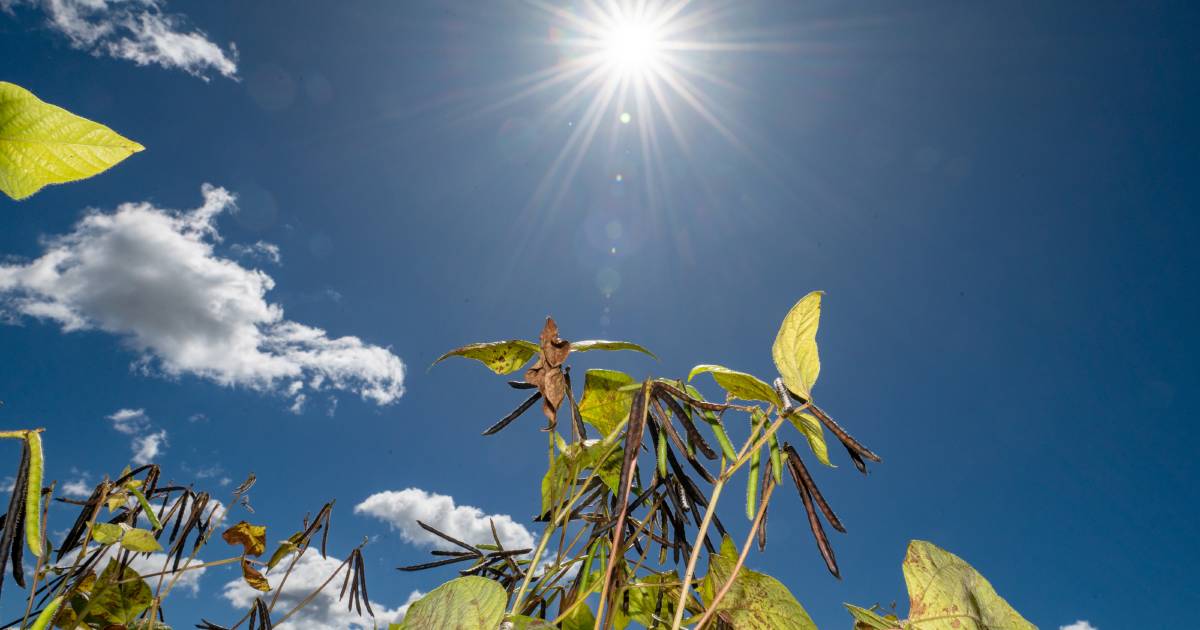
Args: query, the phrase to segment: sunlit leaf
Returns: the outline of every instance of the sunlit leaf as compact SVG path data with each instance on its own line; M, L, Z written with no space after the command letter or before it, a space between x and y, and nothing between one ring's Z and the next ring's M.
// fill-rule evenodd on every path
M11 83L0 82L0 191L17 200L28 197L47 185L84 179L105 171L143 148L140 144L124 138L105 126L77 116L59 107L45 103L27 90Z
M497 374L509 374L520 370L538 351L538 345L523 339L470 344L450 351L438 358L433 364L433 366L448 358L456 356L480 361Z
M222 534L222 538L230 545L243 545L245 555L258 556L265 552L266 526L251 525L245 521L241 521L228 529Z
M281 542L270 558L267 564L268 570L273 569L283 559L290 554L298 550L298 543L303 536L304 532L298 532L287 540Z
M26 439L29 449L29 461L28 478L25 501L25 529L26 541L31 551L36 556L40 558L43 552L41 520L42 516L41 501L42 495L44 467L44 455L40 433L33 431L26 433ZM3 119L2 111L3 103L3 83L0 83L0 120ZM4 157L0 153L0 166Z
M505 619L506 623L503 627L507 630L559 630L556 626L551 625L544 620L522 615L512 615Z
M123 533L121 527L115 524L103 523L97 523L93 526L92 535L93 540L102 545L113 544L120 540Z
M243 558L241 562L241 567L244 580L248 585L257 590L264 592L269 591L271 588L266 578L258 571L254 568L248 559Z
M601 350L610 351L629 350L643 353L656 359L659 358L647 349L640 345L635 343L624 341L594 340L586 340L582 341L571 341L571 352L586 352L592 350Z
M574 443L567 445L555 459L543 478L541 487L542 513L544 514L557 503L565 499L574 479L585 477L587 472L594 468L604 453L612 445L599 441L594 441L589 443ZM621 447L616 447L600 467L597 475L606 486L615 493L619 492L619 487L623 453Z
M581 416L585 421L599 430L602 435L607 436L623 421L628 414L634 391L624 388L634 384L634 378L624 373L612 370L595 369L586 371L583 397L579 404Z
M898 630L900 626L899 622L888 619L870 610L849 604L843 604L855 619L856 622L853 630Z
M820 316L821 301L823 292L814 290L803 298L793 306L785 317L772 347L772 354L776 367L788 389L807 400L811 400L811 390L819 375L820 363L816 339Z
M1035 626L1023 618L999 595L985 578L959 557L925 541L911 541L903 563L903 571L910 598L910 609L906 626L914 630L1037 630Z
M153 508L149 503L144 494L136 488L130 488L130 493L136 498L140 505L144 514L150 523L154 530L159 530L163 528Z
M162 547L156 539L151 531L142 529L129 529L121 539L121 546L128 550L140 553L161 551Z
M89 623L101 623L127 625L136 620L152 604L152 592L150 586L131 567L125 567L123 572L117 560L110 560L108 564L97 580L90 601L85 621Z
M783 406L777 394L771 386L750 374L736 371L717 365L696 365L689 374L688 381L692 380L696 375L703 373L710 373L716 382L734 398L750 401L762 401L778 406Z
M465 576L453 580L438 587L411 605L401 625L406 630L425 630L435 628L445 630L495 630L503 620L507 598L506 590L493 580L476 576Z
M715 608L722 618L730 622L733 628L785 630L816 630L816 626L802 606L784 585L774 578L742 567L730 588ZM727 550L723 544L723 553L710 555L709 572L700 591L706 605L710 605L716 593L728 579L736 563L736 555L731 556L732 546Z
M812 451L819 461L826 466L835 467L829 460L827 445L825 439L823 426L817 418L807 413L794 413L788 417L792 424L805 436Z
M593 613L586 603L580 603L570 614L563 618L561 625L561 630L592 630L595 625L595 618Z

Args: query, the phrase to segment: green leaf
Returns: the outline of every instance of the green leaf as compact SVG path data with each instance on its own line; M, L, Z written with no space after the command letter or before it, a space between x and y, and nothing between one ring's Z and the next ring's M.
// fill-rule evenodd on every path
M111 559L97 581L91 597L87 615L85 621L89 623L99 623L128 625L137 619L152 604L152 593L150 587L133 568L125 567L122 572L119 562Z
M31 552L36 556L41 558L43 552L42 543L42 528L41 521L42 517L41 502L43 485L44 463L44 456L40 434L35 431L30 431L25 435L30 453L26 496L25 501L25 529L26 541ZM0 83L0 120L3 120L3 91L4 83ZM0 169L3 165L3 153L0 153ZM2 177L0 177L0 184L4 183Z
M562 620L561 625L562 630L593 630L595 623L595 618L593 613L586 603L583 603L578 606L566 617Z
M507 598L506 590L493 580L476 576L465 576L450 581L438 587L411 605L403 621L403 627L407 630L419 630L435 628L446 630L495 630L503 620Z
M121 527L115 524L103 523L97 523L93 526L92 535L93 540L102 545L106 545L115 543L120 540L123 533Z
M812 451L819 461L826 466L835 467L829 460L827 445L825 439L823 426L819 420L810 414L806 413L794 413L788 417L792 424L805 436Z
M119 135L107 127L75 115L59 107L45 103L30 92L12 83L0 82L0 191L17 200L27 198L45 186L88 178L107 170L132 154L144 150L141 145Z
M793 306L785 317L772 347L772 354L775 365L788 389L807 400L811 400L811 390L819 375L820 363L816 339L820 316L821 300L824 292L815 291L808 294Z
M690 371L688 378L689 383L697 375L703 373L710 373L719 386L726 390L731 397L749 401L762 401L781 407L782 403L778 395L771 386L750 374L736 371L717 365L697 365Z
M854 630L898 630L900 627L899 622L890 620L870 610L846 603L842 604L856 620Z
M459 347L444 354L433 363L433 366L450 357L458 356L479 361L483 363L496 374L509 374L519 370L539 351L539 347L534 343L523 340L508 340L502 341L477 343Z
M584 420L600 431L602 435L607 436L627 417L636 387L632 389L623 389L636 383L632 377L620 371L593 369L586 372L583 397L579 404L580 414Z
M628 613L622 612L628 619L646 628L669 628L675 612L675 606L678 600L678 587L672 587L670 584L679 582L679 576L672 571L656 573L638 577L637 581L645 585L628 588ZM656 607L658 611L657 617L655 613Z
M610 351L629 350L643 353L657 360L657 356L639 344L625 341L591 340L585 340L583 341L572 341L570 347L572 352L586 352L592 350L601 350Z
M154 537L153 532L143 529L129 529L121 539L121 546L128 550L141 553L161 551L162 547Z
M715 608L735 628L785 630L816 630L816 626L801 605L784 585L774 578L742 567L729 590ZM700 590L706 604L710 606L716 592L724 585L736 564L736 555L732 559L723 553L718 555L710 555L709 572L705 579L705 587Z
M910 598L908 626L912 630L1037 630L1035 626L1023 618L999 595L985 578L959 557L925 541L911 541L903 563L903 571Z
M541 487L542 513L544 514L555 505L565 499L572 486L572 480L585 476L585 472L594 468L601 457L612 445L601 441L591 441L587 443L574 443L567 445L553 461L549 469L543 478ZM597 474L615 495L619 491L620 476L623 459L621 447L612 448L611 453L601 466Z

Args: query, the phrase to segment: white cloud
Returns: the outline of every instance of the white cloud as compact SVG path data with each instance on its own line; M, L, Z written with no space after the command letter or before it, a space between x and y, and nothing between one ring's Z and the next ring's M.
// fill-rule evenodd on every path
M93 53L131 61L140 66L157 65L169 69L178 69L206 80L211 71L235 80L237 76L237 48L232 42L225 48L211 41L202 30L188 28L185 16L165 12L166 0L3 0L0 5L10 11L14 6L25 5L40 9L47 17L47 26L65 36L75 48Z
M114 430L127 435L133 435L141 432L145 430L149 427L149 417L145 414L144 409L121 409L106 417L112 422Z
M235 244L230 247L231 252L240 257L247 257L261 259L276 264L281 263L281 254L280 249L277 245L265 242L260 240L252 245Z
M347 600L339 602L337 598L342 580L340 576L334 580L311 602L285 623L273 626L277 630L344 630L383 627L401 620L411 604L423 595L417 591L412 592L406 602L398 608L390 609L372 600L371 606L375 614L374 620L367 616L365 606L361 617L347 609ZM331 556L324 559L313 550L301 557L287 581L275 607L273 617L278 619L324 582L340 565L342 561ZM248 609L255 598L263 594L251 588L240 577L229 582L224 586L223 597L237 608ZM268 580L274 584L283 571L277 569L277 574L267 573Z
M221 241L214 222L222 212L236 210L234 195L224 189L203 185L203 206L184 212L161 209L147 203L125 203L111 213L91 211L77 223L72 232L49 240L41 257L24 264L0 265L0 309L10 321L21 315L58 322L65 332L94 329L117 335L141 355L137 365L148 371L160 371L169 376L194 375L228 386L242 386L261 391L287 392L294 401L303 401L302 389L350 391L378 405L393 403L404 393L405 364L387 348L367 344L353 336L330 338L324 330L284 319L283 308L264 299L275 283L270 276L214 254L214 244Z
M150 463L158 457L167 443L167 434L166 430L162 430L142 436L135 437L131 445L133 452L132 463L138 466Z
M1060 626L1060 630L1099 630L1094 626L1092 626L1088 621L1080 620L1071 624L1063 626Z
M90 496L94 487L84 479L80 478L75 480L68 481L63 484L60 491L63 496L73 499L85 499Z
M470 506L456 506L451 496L429 493L415 487L403 490L381 492L370 496L354 508L355 514L366 514L388 523L392 529L399 531L402 539L410 543L447 549L455 546L423 529L417 524L418 520L469 544L489 543L493 541L489 520L494 521L498 536L507 550L533 547L533 535L523 526L507 515L488 515L478 508Z

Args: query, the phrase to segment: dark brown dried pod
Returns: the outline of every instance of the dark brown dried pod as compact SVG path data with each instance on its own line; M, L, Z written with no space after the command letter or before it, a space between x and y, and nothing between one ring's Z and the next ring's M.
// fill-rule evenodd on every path
M481 434L485 436L492 435L504 429L512 422L519 417L539 400L542 396L540 392L536 392L529 397L510 413L487 429Z
M788 468L792 476L805 508L810 527L816 541L819 550L826 564L827 568L834 577L840 579L840 574L833 551L813 504L812 498L800 475L792 464L790 456Z
M846 530L821 493L799 455L789 443L784 442L784 450L787 455L789 466L795 466L806 488L833 528L845 534Z

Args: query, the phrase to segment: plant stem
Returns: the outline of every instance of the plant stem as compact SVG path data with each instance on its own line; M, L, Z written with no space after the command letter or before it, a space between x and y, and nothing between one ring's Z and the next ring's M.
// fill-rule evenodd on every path
M702 617L696 625L696 630L702 630L705 624L715 613L717 605L730 589L735 579L742 568L753 542L754 537L761 526L766 513L770 497L775 488L775 484L769 483L764 493L754 522L740 552L739 557L727 580L721 587L707 607Z
M694 573L700 552L703 546L700 542L707 536L707 530L711 523L722 490L726 480L726 475L722 474L713 486L713 490L696 538L696 543L693 547L681 584L681 589L671 630L679 630L682 624L683 616L691 586L691 580Z

